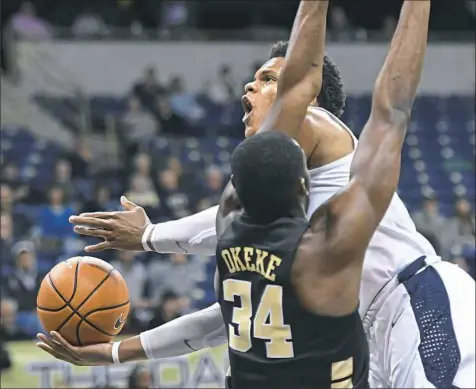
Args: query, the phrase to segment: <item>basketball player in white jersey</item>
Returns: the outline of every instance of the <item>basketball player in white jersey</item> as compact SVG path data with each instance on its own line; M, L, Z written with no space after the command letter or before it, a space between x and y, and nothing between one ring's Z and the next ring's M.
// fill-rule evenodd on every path
M371 375L370 382L372 387L475 387L475 341L474 337L475 315L475 283L465 272L454 265L441 261L428 241L418 233L402 201L396 195L371 242L365 258L359 309L368 338L371 354ZM216 207L180 220L152 225L143 209L123 198L124 212L86 214L71 218L77 233L104 238L104 242L88 248L89 252L107 249L143 250L165 253L214 254L216 242L215 229ZM309 110L297 139L307 156L311 180L311 191L308 215L348 183L350 166L357 141L352 133L337 117L342 113L344 99L339 74L330 59L325 57L323 73L323 89ZM227 338L219 305L215 304L207 309L185 316L156 329L149 335L141 336L141 346L149 358L170 357L225 343ZM410 95L419 77L427 35L430 1L408 1L404 3L395 35L378 80L384 79L398 69L405 69L406 76L401 81L400 93ZM252 136L259 128L276 96L276 81L285 61L287 43L279 43L272 49L271 58L257 73L254 81L245 87L246 93L243 98L245 131L246 136Z

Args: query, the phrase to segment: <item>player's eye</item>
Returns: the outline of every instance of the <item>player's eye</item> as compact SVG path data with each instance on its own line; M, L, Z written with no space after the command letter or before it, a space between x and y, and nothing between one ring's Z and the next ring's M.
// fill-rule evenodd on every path
M268 75L266 75L265 78L265 82L277 81L276 80L276 78L272 76Z

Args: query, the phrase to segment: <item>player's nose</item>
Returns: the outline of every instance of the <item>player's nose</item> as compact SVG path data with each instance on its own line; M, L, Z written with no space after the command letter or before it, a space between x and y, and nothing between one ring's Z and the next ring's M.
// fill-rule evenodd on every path
M256 86L255 82L250 82L246 84L244 88L245 92L245 93L252 92L252 93L256 92Z

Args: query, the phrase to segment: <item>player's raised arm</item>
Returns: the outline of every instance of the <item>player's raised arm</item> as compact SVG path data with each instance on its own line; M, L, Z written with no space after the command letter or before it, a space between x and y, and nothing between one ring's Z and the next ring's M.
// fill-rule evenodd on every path
M374 87L371 113L362 133L351 165L350 184L317 210L311 221L311 226L316 231L326 229L326 241L322 242L334 256L344 258L345 264L363 257L367 246L376 228L384 215L397 188L400 173L401 151L410 117L421 74L426 50L430 9L430 1L420 1L406 0L403 5L399 21L389 51Z
M259 132L273 130L281 131L292 137L296 137L300 129L310 103L320 92L322 85L322 72L324 56L326 21L328 1L309 0L300 2L299 8L295 18L289 42L289 48L285 59L286 61L278 79L276 99L267 116Z

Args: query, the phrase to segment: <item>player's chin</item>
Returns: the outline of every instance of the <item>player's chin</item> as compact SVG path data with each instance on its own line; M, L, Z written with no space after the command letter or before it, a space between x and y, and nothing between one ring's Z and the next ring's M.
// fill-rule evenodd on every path
M255 134L257 131L254 126L250 126L249 124L245 124L245 136L246 138L251 136Z

